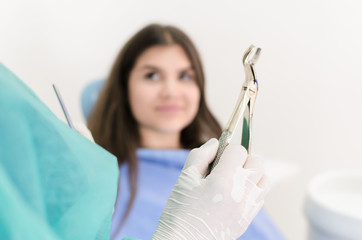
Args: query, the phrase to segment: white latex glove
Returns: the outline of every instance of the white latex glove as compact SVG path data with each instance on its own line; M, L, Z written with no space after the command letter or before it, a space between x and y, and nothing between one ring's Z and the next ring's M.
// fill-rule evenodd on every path
M164 209L159 221L159 224L153 236L153 239L185 239L189 240L194 239L235 239L243 234L264 203L264 198L268 188L264 179L264 171L257 159L247 158L247 151L241 145L229 145L225 150L218 164L206 178L203 178L209 164L214 158L216 154L218 146L218 140L212 139L197 149L193 149L190 153L183 169Z

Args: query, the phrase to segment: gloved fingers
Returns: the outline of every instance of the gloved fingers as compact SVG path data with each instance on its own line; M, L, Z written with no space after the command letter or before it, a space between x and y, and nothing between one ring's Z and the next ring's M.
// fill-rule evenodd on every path
M257 187L261 189L262 189L262 191L258 198L257 197L256 202L258 202L265 198L265 197L269 191L270 189L270 182L267 176L264 175L260 181L258 182Z
M250 224L255 217L261 209L264 204L264 199L258 202L254 202L254 203L253 207L249 208L246 212L244 216L244 219Z
M75 122L74 124L75 130L79 132L82 135L87 138L91 141L94 142L93 136L92 135L90 131L86 126L86 125L80 122Z
M268 192L268 186L264 185L263 184L267 182L268 181L264 178L260 181L264 183L260 183L264 186L259 187L258 185L254 185L249 191L245 197L243 204L242 202L239 209L245 218L248 219L252 220L256 215L264 203L264 200Z
M192 150L191 151L188 157L184 166L184 169L186 169L191 166L192 166L196 167L199 172L202 176L205 175L207 169L209 165L214 159L215 158L219 143L217 139L213 138L212 138L200 147Z
M262 165L260 160L254 157L250 156L249 156L244 166L244 169L247 173L247 177L248 181L250 181L248 185L246 185L249 191L247 191L248 195L252 202L256 202L257 203L263 200L264 200L269 188L269 183L265 175L265 171Z
M260 159L254 156L250 155L249 154L244 165L244 168L248 169L249 168L261 168L263 167L262 163Z
M229 236L226 234L228 232L224 231L225 232L226 232L224 235L223 233L222 239L239 239L239 238L246 230L249 224L245 221L244 223L243 221L239 219L236 219L230 223L230 225L229 229L233 229L233 231L231 232L229 232Z
M247 179L253 183L253 184L257 185L263 177L265 173L263 168L255 168L251 169L243 169L246 173Z
M247 200L248 202L257 203L263 200L264 200L265 196L267 195L268 189L260 187L258 185L254 185L249 189L248 194L246 197L248 198Z
M193 149L190 153L187 159L183 169L180 175L176 184L181 189L185 188L191 190L195 187L200 185L203 179L202 178L205 174L209 164L210 164L215 157L218 147L218 140L214 138L208 141L199 148Z
M233 182L231 186L231 196L234 201L238 203L241 202L245 202L245 204L249 204L259 200L263 198L265 190L257 185L258 183L262 184L261 180L263 177L263 171L255 171L252 169L245 169L240 166L234 172L233 178Z
M252 221L258 213L262 207L264 203L264 201L263 201L256 203L254 202L243 208L239 208L240 214L241 212L240 216L237 221L235 221L238 225L238 227L241 232L239 233L240 235L244 233Z
M257 184L257 186L263 189L268 190L270 189L270 185L271 185L269 178L265 175L264 175Z
M213 172L219 174L220 171L224 172L224 171L228 172L228 175L232 174L235 170L244 165L247 157L247 152L243 146L239 145L233 144L229 144L225 149L219 161L219 162L213 170L210 175L214 174L213 173Z
M248 156L244 165L244 169L248 172L248 179L252 181L253 183L257 184L262 178L264 176L265 170L263 166L261 161L257 158L252 156Z

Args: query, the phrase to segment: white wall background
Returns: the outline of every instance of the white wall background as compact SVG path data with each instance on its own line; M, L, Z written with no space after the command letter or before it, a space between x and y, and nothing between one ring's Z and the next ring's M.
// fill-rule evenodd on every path
M362 168L362 78L361 74L362 38L361 1L315 1L311 0L297 1L282 0L215 1L177 1L157 0L113 1L109 0L95 1L46 0L26 1L1 0L0 5L0 61L14 72L33 89L40 98L64 121L62 112L51 87L52 82L57 83L74 120L83 121L80 104L80 91L89 81L106 76L117 53L125 41L140 28L151 22L174 24L190 35L199 49L203 60L207 78L207 96L211 108L221 122L225 125L236 101L244 76L241 60L242 54L249 45L253 44L262 48L262 54L256 66L260 87L254 118L253 152L271 162L291 164L299 170L274 186L266 201L266 208L287 239L306 239L307 225L303 211L303 203L307 184L311 177L324 170L340 168Z

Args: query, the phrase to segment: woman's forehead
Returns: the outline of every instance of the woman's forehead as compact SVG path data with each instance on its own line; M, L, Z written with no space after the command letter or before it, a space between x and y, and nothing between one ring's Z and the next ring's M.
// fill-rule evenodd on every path
M161 46L153 46L145 50L137 59L135 64L135 68L150 68L152 67L161 69L166 67L167 68L190 68L192 64L186 53L180 45L174 44L173 45Z

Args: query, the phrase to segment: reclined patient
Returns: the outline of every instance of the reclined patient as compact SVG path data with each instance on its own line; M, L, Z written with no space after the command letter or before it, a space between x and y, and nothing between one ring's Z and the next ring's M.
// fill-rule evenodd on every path
M143 239L150 239L169 195L181 171L190 149L201 146L207 139L214 137L218 138L222 131L220 126L208 108L205 99L205 81L201 61L194 45L185 33L176 27L152 24L142 29L127 42L118 55L108 78L88 119L88 126L91 131L96 142L112 153L117 156L120 169L120 179L118 193L118 198L112 222L112 239L118 239L123 236L131 235ZM262 209L241 239L284 239Z

